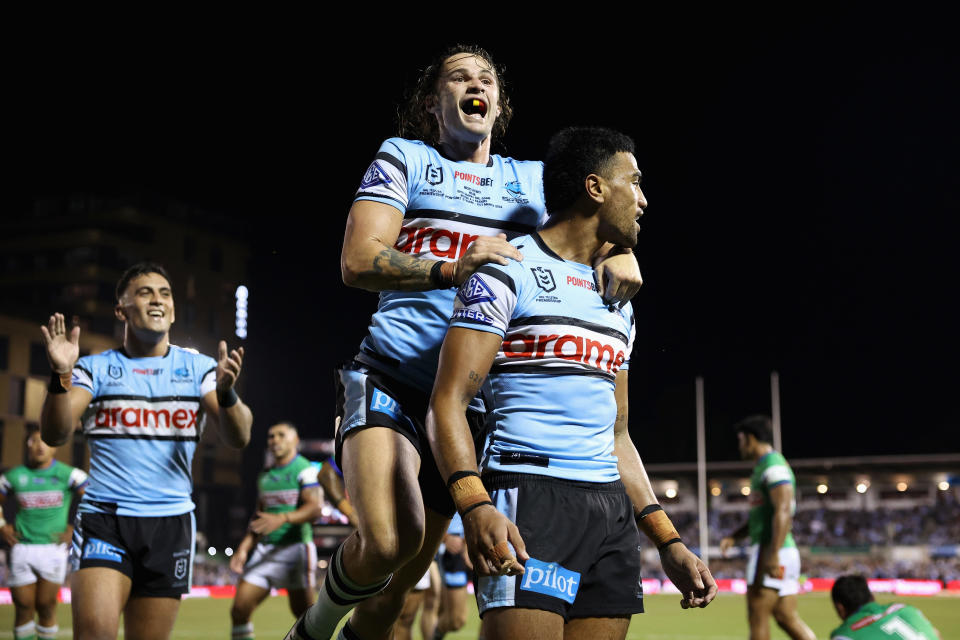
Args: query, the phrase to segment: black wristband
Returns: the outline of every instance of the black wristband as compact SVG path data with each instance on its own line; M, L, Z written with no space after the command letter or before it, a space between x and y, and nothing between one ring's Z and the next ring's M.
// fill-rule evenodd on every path
M639 522L639 521L643 519L652 513L663 510L661 505L657 504L650 504L642 509L638 514L635 514L635 520Z
M232 387L225 392L218 392L217 397L220 408L228 408L233 406L239 402L239 397L235 390Z
M447 480L447 486L448 488L454 483L458 480L464 477L473 476L479 477L479 473L475 471L466 470L462 470L453 473Z
M665 542L657 547L658 551L662 551L668 546L675 543L682 543L682 539L680 537L676 537Z
M51 371L51 376L50 380L48 384L48 392L55 394L62 394L68 391L63 385L59 375L55 372Z
M465 517L468 513L477 508L486 505L495 506L492 501L486 500L488 501L482 501L469 506L460 513L461 518Z
M437 288L448 288L450 285L444 281L442 271L443 261L436 261L432 267L430 273L429 278L432 284Z

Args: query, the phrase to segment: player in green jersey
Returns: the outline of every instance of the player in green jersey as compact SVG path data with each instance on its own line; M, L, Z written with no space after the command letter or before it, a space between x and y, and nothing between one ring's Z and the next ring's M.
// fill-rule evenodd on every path
M750 416L734 426L741 458L755 462L751 480L749 520L721 542L721 550L725 552L740 538L749 533L751 544L747 572L748 589L747 598L751 640L766 640L770 637L769 618L771 613L780 627L794 640L815 640L815 635L799 616L797 610L797 594L799 590L800 556L791 533L793 515L796 508L794 475L784 457L772 447L772 431L769 418L765 416Z
M80 497L87 483L87 474L83 471L57 461L54 457L56 449L44 444L38 427L28 427L26 443L27 464L9 470L0 476L0 503L13 496L19 506L14 525L6 523L0 512L0 534L10 546L10 588L15 607L14 636L15 640L26 640L55 638L59 629L56 618L57 595L66 575L67 561L67 545L72 534L72 527L68 523L71 492Z
M315 572L317 561L311 524L322 514L317 467L298 453L299 439L296 427L290 423L282 422L270 426L267 433L267 445L274 462L258 476L258 508L247 533L231 559L230 568L241 575L231 612L233 640L246 640L254 638L253 625L250 619L255 608L269 595L271 588L287 588L290 608L296 618L302 615L315 599Z
M831 595L835 609L844 623L830 633L831 640L939 640L941 637L939 633L917 608L898 603L880 605L876 602L865 579L858 575L847 575L837 579L831 590Z

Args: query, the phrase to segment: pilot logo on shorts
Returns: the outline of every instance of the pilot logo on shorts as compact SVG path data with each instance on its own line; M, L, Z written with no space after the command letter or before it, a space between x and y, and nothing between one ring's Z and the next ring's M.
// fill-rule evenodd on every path
M114 365L109 365L107 373L111 378L118 379L122 376L122 370L120 366Z
M395 419L399 418L399 407L398 402L379 389L375 388L371 397L369 410L372 412L378 412L386 414Z
M82 557L85 559L113 561L111 562L122 563L122 558L123 550L105 541L94 538L89 538L84 544Z
M556 286L554 276L550 270L541 266L534 268L530 268L535 278L537 286L548 293L555 290Z
M429 184L433 186L440 184L443 180L443 170L442 166L428 164L426 168L424 180Z
M525 563L525 572L522 577L521 590L531 591L558 598L572 604L579 588L581 574L567 569L555 563L547 563L531 558Z
M186 576L188 567L188 558L180 558L176 560L174 570L174 577L177 579L182 579Z
M473 274L458 290L457 297L462 301L464 305L470 305L497 300L496 296L492 291L478 274Z

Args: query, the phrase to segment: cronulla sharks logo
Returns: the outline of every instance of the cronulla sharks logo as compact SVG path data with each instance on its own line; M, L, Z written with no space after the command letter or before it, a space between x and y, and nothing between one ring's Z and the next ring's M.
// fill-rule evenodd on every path
M458 290L457 296L464 305L470 305L497 300L496 296L478 274L473 274Z

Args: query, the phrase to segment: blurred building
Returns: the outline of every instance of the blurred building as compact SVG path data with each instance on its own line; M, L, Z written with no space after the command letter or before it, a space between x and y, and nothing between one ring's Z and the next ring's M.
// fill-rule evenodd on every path
M243 317L238 331L237 291L246 281L250 250L235 224L224 217L164 198L109 198L81 195L40 198L25 206L22 211L8 211L0 221L0 467L8 468L22 463L25 425L38 422L50 372L39 328L54 310L75 318L81 327L81 356L120 346L123 326L114 316L116 283L125 268L147 259L162 264L171 274L177 320L171 329L171 342L215 356L219 339L226 339L232 347L243 343L238 334L245 336L246 292L243 288ZM193 468L198 524L211 540L228 540L244 522L233 523L227 508L240 493L242 452L219 444L216 429L207 430L198 448ZM86 469L89 452L80 434L58 450L57 459ZM241 394L244 377L239 382Z

